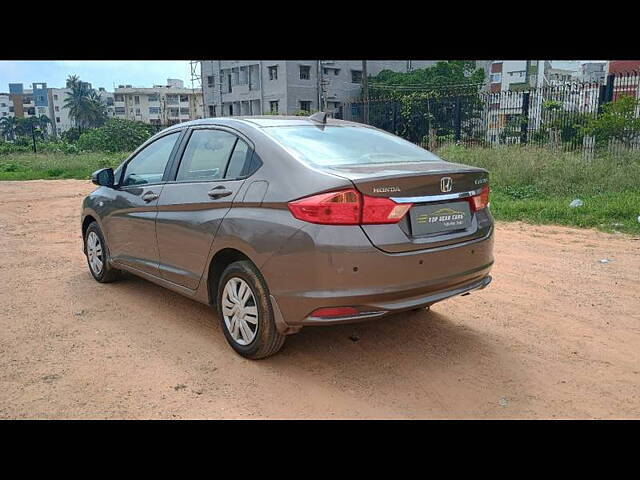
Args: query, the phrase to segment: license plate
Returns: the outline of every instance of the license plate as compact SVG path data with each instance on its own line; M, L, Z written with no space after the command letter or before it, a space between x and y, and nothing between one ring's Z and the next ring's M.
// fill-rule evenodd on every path
M457 201L459 202L442 203L430 205L422 205L414 206L410 211L410 218L413 236L418 236L464 229L468 228L471 222L471 215L469 203L466 201Z

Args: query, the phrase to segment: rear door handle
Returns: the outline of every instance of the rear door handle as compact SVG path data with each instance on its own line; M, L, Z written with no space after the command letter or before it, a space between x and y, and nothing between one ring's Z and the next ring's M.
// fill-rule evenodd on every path
M147 191L142 197L143 200L148 203L159 198L159 195L151 191Z
M214 199L225 197L230 195L233 193L232 191L227 189L223 186L214 187L214 188L208 192L209 197L213 198Z

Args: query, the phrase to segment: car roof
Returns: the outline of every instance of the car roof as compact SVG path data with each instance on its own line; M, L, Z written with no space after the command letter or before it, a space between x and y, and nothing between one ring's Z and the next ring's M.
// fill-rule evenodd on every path
M285 116L267 115L265 116L245 116L223 117L217 117L194 120L177 124L165 129L165 131L193 126L214 125L226 125L231 127L239 123L256 128L260 128L280 126L301 126L305 125L314 126L320 126L318 122L312 120L308 117L294 116ZM330 118L328 116L326 120L326 125L350 126L369 127L360 123Z

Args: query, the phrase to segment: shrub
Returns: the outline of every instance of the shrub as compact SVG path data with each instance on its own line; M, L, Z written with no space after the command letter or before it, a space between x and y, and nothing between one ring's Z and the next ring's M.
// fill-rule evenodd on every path
M82 134L77 141L77 147L82 150L88 151L119 152L130 151L136 148L150 137L155 132L153 126L141 122L119 119L109 119L103 127L93 129Z

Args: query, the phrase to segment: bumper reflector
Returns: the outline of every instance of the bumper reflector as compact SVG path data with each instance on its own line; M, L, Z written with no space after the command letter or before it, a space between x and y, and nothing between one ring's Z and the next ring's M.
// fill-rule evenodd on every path
M313 311L310 315L310 317L325 318L339 317L348 316L355 316L360 314L355 308L351 307L329 307L327 308L320 308Z

